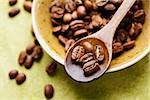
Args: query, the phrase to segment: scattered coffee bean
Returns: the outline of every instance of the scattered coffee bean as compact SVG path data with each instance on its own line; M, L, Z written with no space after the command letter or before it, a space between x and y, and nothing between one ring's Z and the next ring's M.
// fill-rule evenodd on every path
M27 57L27 55L25 51L21 51L19 55L18 62L20 65L23 65Z
M46 70L47 74L51 76L54 75L56 70L57 66L56 62L53 61L51 62L47 65Z
M33 50L32 57L34 61L38 61L42 58L43 54L43 51L41 47L39 46L35 46Z
M18 71L14 69L13 71L12 69L9 73L9 78L12 79L16 78L18 74Z
M16 82L19 86L20 85L26 80L26 75L23 73L19 73L16 78Z
M28 55L24 63L25 68L30 69L31 68L33 64L33 60L32 56L30 56Z
M9 17L13 17L20 13L20 9L18 8L10 8L9 11Z
M12 6L16 4L17 2L17 0L9 0L9 5Z
M44 93L46 98L49 99L53 97L54 91L53 86L50 84L46 84L48 85L45 85L44 89Z
M30 55L30 53L31 55L35 46L36 46L35 43L32 43L28 45L26 49L26 53Z
M25 1L24 4L24 9L30 13L31 13L32 3L31 1Z

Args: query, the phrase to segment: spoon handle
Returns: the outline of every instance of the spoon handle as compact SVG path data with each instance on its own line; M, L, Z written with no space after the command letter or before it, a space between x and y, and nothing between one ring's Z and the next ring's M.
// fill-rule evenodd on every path
M135 2L137 0L124 0L123 2L114 15L108 24L100 30L94 34L93 35L95 37L97 37L106 42L110 44L112 44L112 41L116 30L118 26L127 13ZM92 35L90 36L92 37Z
M119 8L116 12L115 14L109 23L110 25L111 23L111 26L115 29L116 29L122 20L130 9L135 2L137 0L124 0L120 7Z

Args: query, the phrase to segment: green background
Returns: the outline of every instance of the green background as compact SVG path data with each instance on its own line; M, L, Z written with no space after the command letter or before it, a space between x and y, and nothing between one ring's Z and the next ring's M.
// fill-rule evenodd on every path
M99 79L90 83L82 84L84 83L78 83L70 79L66 74L63 68L60 64L57 69L56 74L52 77L48 76L45 72L45 68L48 62L53 61L45 52L43 58L39 63L35 62L33 67L29 70L25 69L24 66L20 67L17 62L18 58L18 55L21 50L25 50L26 46L34 40L31 34L31 15L23 9L23 0L18 0L16 7L20 7L21 11L19 15L13 18L8 18L8 11L9 9L8 0L0 0L0 100L46 100L43 91L44 85L49 83L54 86L55 91L53 99L56 100L150 100L150 54L140 61L131 67L124 70L112 73L108 73ZM15 81L8 78L8 72L12 69L16 69L26 74L27 78L23 85L18 86Z

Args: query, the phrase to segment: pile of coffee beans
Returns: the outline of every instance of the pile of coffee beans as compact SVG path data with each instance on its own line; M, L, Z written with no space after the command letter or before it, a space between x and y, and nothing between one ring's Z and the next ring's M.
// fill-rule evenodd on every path
M104 49L101 45L97 44L98 45L93 45L92 43L88 42L84 41L86 42L83 42L83 44L75 46L75 47L72 52L71 56L72 60L75 64L77 64L81 65L82 70L83 68L84 74L85 76L89 76L95 73L99 70L100 70L101 64L103 64L104 60L105 60Z
M121 4L122 4L123 0L68 0L64 0L64 2L61 2L61 0L53 0L50 5L50 9L49 7L50 12L51 20L53 28L53 33L65 47L66 52L70 46L76 41L83 37L90 35L96 32L102 28L110 21L114 14ZM144 24L145 18L145 13L143 9L143 5L141 0L137 0L136 2L127 14L126 16L120 24L116 31L116 32L113 43L113 56L115 57L121 54L123 51L131 49L135 46L135 41L139 34L141 33L143 24Z
M9 74L9 78L12 79L16 79L16 83L19 85L21 85L26 79L26 75L24 73L20 73L16 70L14 69L10 71Z
M14 17L20 13L20 9L17 7L11 7L9 10L9 14L8 12L9 17ZM32 0L25 0L23 5L25 10L30 13L31 13L32 4ZM17 0L9 0L9 5L11 6L15 6L13 5L17 4Z
M20 65L24 65L26 67L24 68L30 69L32 67L33 63L33 61L38 61L42 58L43 52L42 48L38 45L34 44L36 43L32 43L28 45L26 49L26 51L21 51L19 55L18 62Z

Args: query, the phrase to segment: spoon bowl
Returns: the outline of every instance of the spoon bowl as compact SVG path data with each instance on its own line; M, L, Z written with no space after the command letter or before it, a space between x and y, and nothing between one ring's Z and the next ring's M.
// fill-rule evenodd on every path
M81 82L88 82L98 78L105 73L105 72L109 66L111 62L112 56L112 43L115 32L118 26L127 13L135 2L137 0L124 0L123 2L111 20L106 26L97 32L95 33L90 36L85 37L78 41L73 45L70 48L67 52L66 56L65 65L65 69L69 76L75 80ZM105 60L100 66L100 70L97 71L97 72L90 76L86 77L83 73L84 73L80 65L74 64L72 60L71 59L71 55L73 50L76 46L84 44L82 43L84 42L90 42L95 45L98 44L100 44L104 49L104 55L106 59Z

